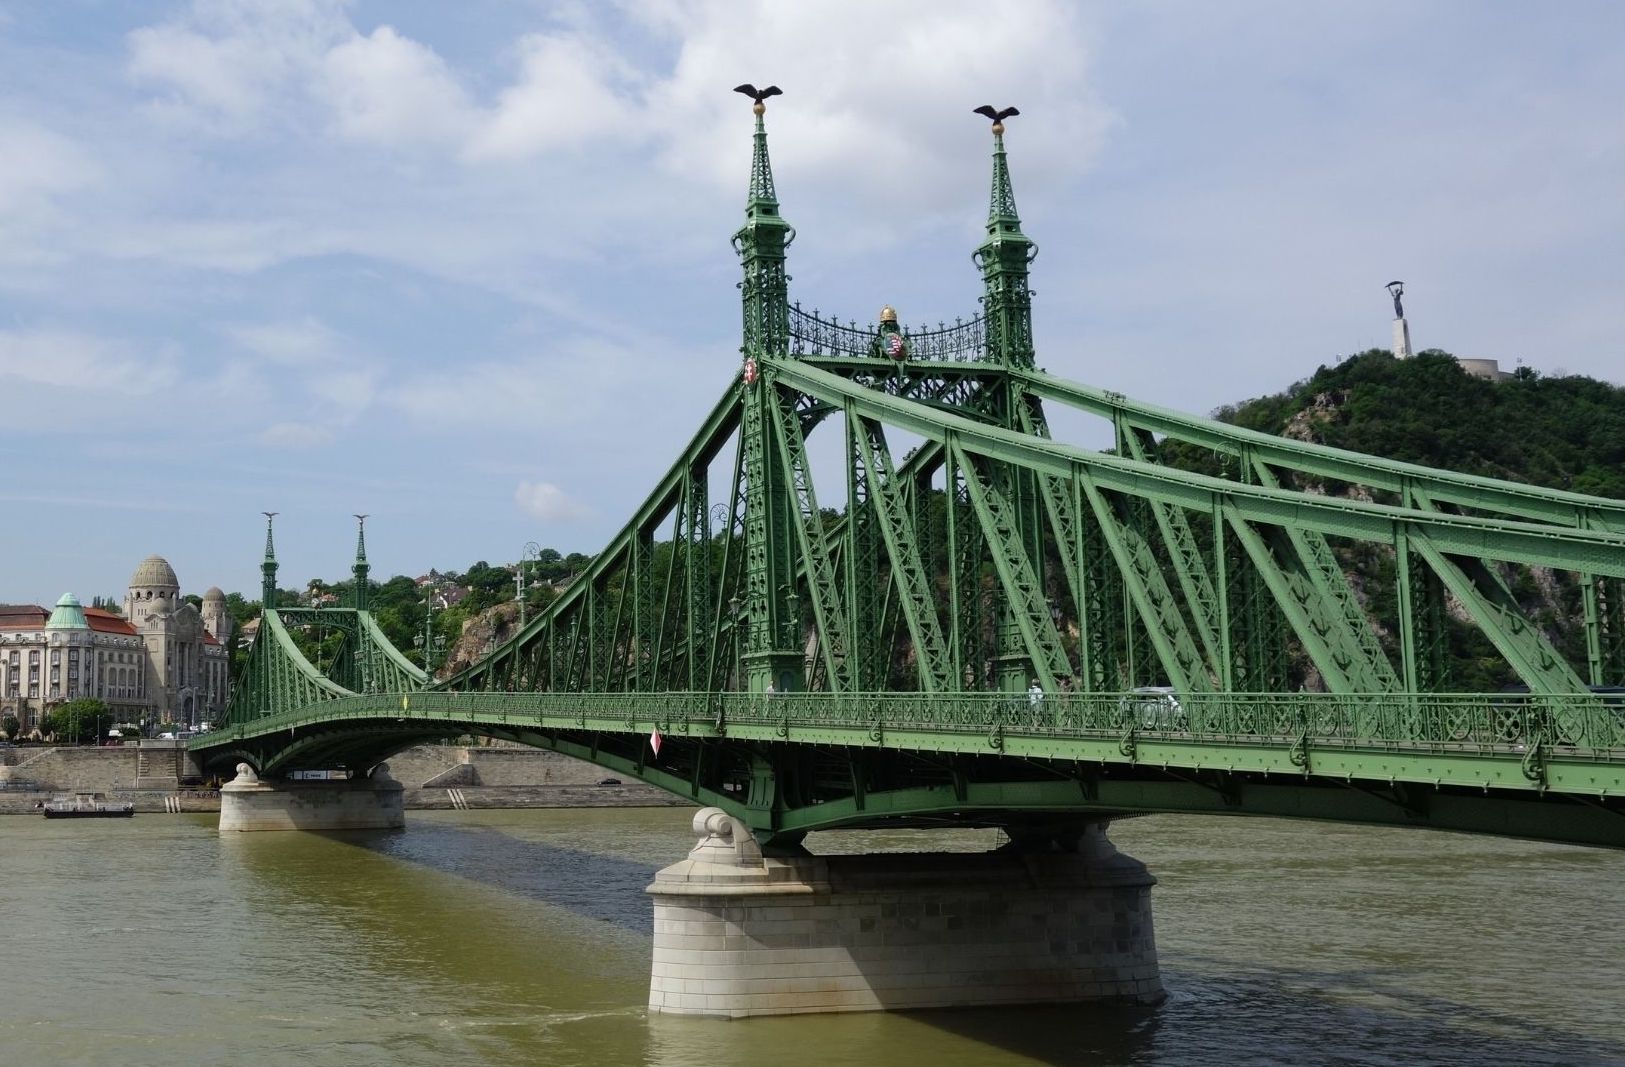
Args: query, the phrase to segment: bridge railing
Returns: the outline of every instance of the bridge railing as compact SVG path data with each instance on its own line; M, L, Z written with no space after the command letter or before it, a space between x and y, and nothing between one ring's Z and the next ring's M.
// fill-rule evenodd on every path
M779 728L858 727L873 731L957 732L1004 731L1063 737L1155 737L1229 743L1297 741L1324 747L1467 750L1516 754L1539 748L1608 753L1625 760L1625 703L1597 697L1512 694L1197 694L1179 696L1142 692L1114 694L977 694L933 695L912 693L751 695L735 693L515 693L423 691L347 696L298 711L269 716L221 733L242 737L323 721L356 718L524 724L570 720L602 730L605 718L623 721L627 730L684 723L706 725L725 732L729 724L770 725ZM194 742L194 748L225 741L228 737L211 735Z
M874 325L862 326L854 321L845 324L821 317L817 311L806 312L797 304L790 309L790 356L864 358L881 354L876 351L878 327ZM951 324L943 322L935 326L904 326L901 330L907 358L915 360L961 362L984 360L988 357L985 319L979 315L969 320L956 320Z

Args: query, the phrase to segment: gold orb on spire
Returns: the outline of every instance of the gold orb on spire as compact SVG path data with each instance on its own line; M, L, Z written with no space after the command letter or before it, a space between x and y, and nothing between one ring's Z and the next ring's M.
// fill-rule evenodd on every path
M879 321L882 323L897 323L897 312L890 304L883 306L879 314Z

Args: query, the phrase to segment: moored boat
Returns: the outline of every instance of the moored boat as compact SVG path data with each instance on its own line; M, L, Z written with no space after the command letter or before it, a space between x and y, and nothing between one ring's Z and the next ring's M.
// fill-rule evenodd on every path
M99 818L119 818L132 817L134 813L133 803L109 803L103 793L83 792L69 795L59 796L41 805L42 814L48 819Z

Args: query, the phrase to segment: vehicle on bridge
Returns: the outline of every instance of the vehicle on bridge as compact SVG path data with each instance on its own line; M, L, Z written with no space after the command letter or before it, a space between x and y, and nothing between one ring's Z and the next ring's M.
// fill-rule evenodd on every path
M1186 731L1189 726L1188 718L1177 696L1174 688L1170 686L1148 686L1136 688L1122 698L1120 705L1124 722L1145 730L1162 731Z

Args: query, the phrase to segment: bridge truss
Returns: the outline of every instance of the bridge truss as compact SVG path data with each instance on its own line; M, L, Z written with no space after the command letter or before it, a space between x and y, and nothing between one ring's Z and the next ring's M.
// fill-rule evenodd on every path
M1625 503L1442 471L1259 434L1055 378L1035 367L1028 271L1035 249L1021 228L998 124L988 231L976 257L985 283L980 313L951 325L906 330L887 309L873 326L842 325L790 303L784 259L794 234L780 213L759 109L745 224L734 240L744 268L742 361L736 378L634 516L558 600L478 665L431 686L378 632L362 600L348 613L269 611L223 732L193 744L206 760L247 759L263 771L369 763L425 737L481 732L580 756L738 814L771 846L793 848L808 829L887 822L1002 824L1020 839L1064 839L1082 819L1143 811L1221 811L1414 824L1625 846L1625 708L1607 688L1625 685ZM1500 660L1506 689L1482 694L1453 692L1448 651L1463 632L1475 632ZM1582 639L1569 642L1512 592L1523 568L1571 595L1584 618ZM1096 453L1052 439L1046 403L1108 420L1116 448ZM324 672L301 657L286 627L319 622L341 628L344 653ZM1206 473L1173 465L1183 447L1215 457ZM1371 574L1391 583L1392 596L1373 596Z

